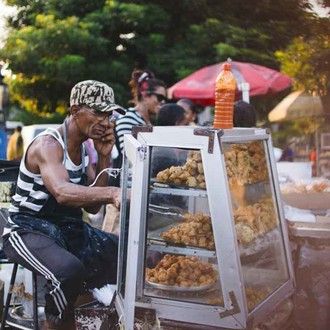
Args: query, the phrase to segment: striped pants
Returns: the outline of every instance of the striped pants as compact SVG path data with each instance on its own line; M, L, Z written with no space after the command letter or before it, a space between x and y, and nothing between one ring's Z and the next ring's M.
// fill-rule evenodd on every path
M57 244L54 240L43 234L37 232L25 231L13 231L3 237L3 249L8 259L19 264L28 269L42 275L47 279L50 286L49 293L46 294L46 305L45 310L46 314L56 315L61 319L73 305L77 297L83 291L83 286L84 276L86 272L83 264L77 257Z

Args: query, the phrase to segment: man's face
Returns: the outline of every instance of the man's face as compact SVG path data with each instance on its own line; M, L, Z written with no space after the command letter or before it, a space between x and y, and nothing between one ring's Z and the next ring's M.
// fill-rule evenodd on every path
M81 106L77 113L79 119L79 123L78 125L82 132L83 131L88 138L95 140L102 139L108 129L114 127L114 123L111 121L112 117L112 112L103 112L97 111L87 106Z

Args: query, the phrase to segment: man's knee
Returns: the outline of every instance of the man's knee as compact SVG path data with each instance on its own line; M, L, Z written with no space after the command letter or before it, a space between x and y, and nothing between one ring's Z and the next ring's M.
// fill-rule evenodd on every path
M17 262L16 261L18 255L17 253L12 246L8 239L8 237L5 237L3 240L3 250L6 256L6 258L11 259L9 260Z
M86 271L84 266L81 261L77 258L74 257L67 260L61 265L61 269L59 269L60 279L60 281L70 279L78 281L83 281Z

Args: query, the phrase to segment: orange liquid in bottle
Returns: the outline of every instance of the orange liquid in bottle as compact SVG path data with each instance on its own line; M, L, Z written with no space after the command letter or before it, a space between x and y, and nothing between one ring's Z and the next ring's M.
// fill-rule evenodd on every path
M236 81L231 71L231 65L229 61L223 64L222 70L218 76L216 80L215 89L215 104L214 125L213 123L214 128L222 128L224 129L233 128L233 114L235 97L236 87Z

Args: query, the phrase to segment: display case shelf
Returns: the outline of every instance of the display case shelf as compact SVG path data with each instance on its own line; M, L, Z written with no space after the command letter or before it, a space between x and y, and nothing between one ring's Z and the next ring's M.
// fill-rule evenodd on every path
M190 246L181 246L169 243L162 239L154 236L150 237L149 235L148 240L148 245L150 250L162 252L166 253L183 254L200 256L211 257L216 256L215 251L207 250L207 249ZM258 237L253 241L248 244L242 245L243 244L238 244L239 249L241 257L246 257L258 254L274 247L279 238L277 233L273 230L266 233Z
M271 248L280 240L279 234L278 234L275 229L257 237L256 239L249 243L244 245L240 244L238 245L241 258L242 257L254 255Z
M162 187L158 187L152 184L151 188L151 192L160 194L164 194L176 196L180 196L199 197L207 197L207 191L202 189L188 188L182 188Z
M145 295L149 297L161 298L174 300L178 300L184 296L185 301L197 304L219 306L223 306L223 301L221 289L216 284L208 290L200 290L197 295L196 292L187 290L187 292L180 292L161 290L154 288L147 284L146 283L145 291Z
M216 255L215 251L212 251L200 248L192 247L186 246L188 247L175 246L167 244L167 243L162 240L149 239L147 244L150 251L157 251L163 253L181 254L186 255L194 256L207 257L211 258L212 257L216 257Z

